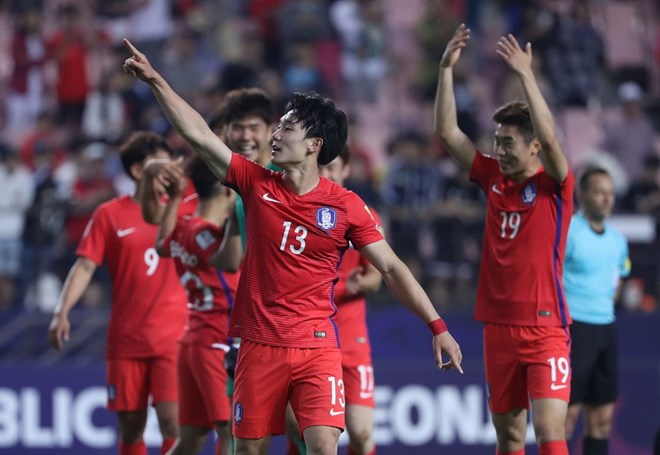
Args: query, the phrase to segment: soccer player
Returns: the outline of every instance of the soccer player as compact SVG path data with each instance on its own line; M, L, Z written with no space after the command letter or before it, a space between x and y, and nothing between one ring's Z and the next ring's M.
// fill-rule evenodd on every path
M168 185L168 199L158 236L156 250L161 257L173 257L177 272L188 295L188 321L180 343L177 364L179 383L179 413L180 435L171 454L196 454L200 452L205 442L209 429L215 428L218 437L216 443L216 455L230 454L231 431L229 426L230 404L226 393L227 375L224 366L225 353L229 350L228 328L230 307L233 302L233 294L229 291L221 273L216 273L216 267L231 271L238 269L242 255L242 243L237 229L234 236L225 237L226 223L234 207L233 191L225 188L200 158L193 158L188 164L188 174L193 183L199 199L198 211L194 216L177 217L186 182L183 178ZM233 250L235 254L223 255L228 248ZM233 259L230 264L226 258Z
M175 92L131 43L125 41L132 55L125 61L124 70L147 83L173 126L193 147L220 179L238 192L243 199L246 213L247 247L242 267L242 274L230 323L230 334L242 339L236 372L233 414L233 431L238 455L267 453L272 434L283 434L285 408L289 400L299 423L310 455L336 454L338 438L344 426L345 400L332 290L340 257L350 242L382 273L385 282L400 300L429 325L433 334L432 342L437 367L461 369L461 350L419 284L385 241L370 213L358 196L319 176L318 166L330 163L345 144L347 134L346 117L331 101L316 94L295 94L272 137L272 160L283 172L271 171L231 151L208 127L202 117ZM443 354L450 356L446 363Z
M124 170L136 183L135 194L120 196L99 206L92 216L77 250L78 258L72 267L64 284L48 333L49 342L59 351L70 336L69 313L85 291L97 267L106 261L111 275L113 296L107 339L106 370L109 409L117 412L121 455L143 455L147 453L143 438L149 400L155 407L163 440L161 453L165 453L173 445L178 432L177 417L177 386L176 363L177 341L182 333L186 315L184 288L179 284L173 260L159 258L154 246L158 228L142 221L140 201L143 188L143 165L150 158L170 158L172 151L163 136L149 132L136 132L119 148L120 157ZM182 213L192 213L197 205L195 198L182 206Z
M339 329L343 376L346 401L346 427L349 437L348 455L375 455L373 436L374 406L374 373L366 319L366 302L364 294L377 291L381 287L382 277L376 268L367 261L353 248L349 247L344 254L338 272L339 279L334 289L334 301L337 306L337 312L335 319ZM344 182L351 170L349 162L350 156L348 147L344 147L336 158L328 164L320 167L321 175L343 187ZM294 421L286 426L289 439L287 455L297 455L301 453L301 442L295 420L287 408L287 418ZM376 212L370 210L375 219L379 222Z
M521 81L527 102L511 102L497 109L493 116L496 125L493 157L484 156L458 126L452 69L470 38L470 30L461 24L450 40L440 61L435 110L435 131L456 161L483 190L488 199L475 317L484 323L484 360L490 407L497 436L497 454L524 454L527 416L530 398L537 444L542 455L568 454L564 427L570 388L569 343L568 326L571 321L561 284L563 260L568 226L573 210L574 178L556 138L553 118L536 82L532 69L532 49L529 43L522 49L512 35L500 38L495 50Z
M582 454L587 455L607 455L609 439L618 387L617 346L614 305L619 293L622 281L630 272L627 241L624 236L606 222L614 207L614 191L611 177L605 170L598 168L588 168L580 177L577 194L581 211L573 215L568 233L563 279L566 296L573 322L570 328L572 377L570 401L566 423L567 440L571 439L580 412L584 409L584 433Z

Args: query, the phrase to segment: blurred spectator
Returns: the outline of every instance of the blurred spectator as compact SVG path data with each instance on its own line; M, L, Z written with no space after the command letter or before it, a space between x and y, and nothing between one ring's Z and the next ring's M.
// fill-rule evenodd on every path
M78 172L71 188L71 193L68 199L68 208L65 226L67 241L67 249L72 255L80 240L93 212L99 205L115 196L113 181L106 174L106 155L108 151L108 146L100 142L94 142L85 146L80 153L80 158L77 162L78 166Z
M346 98L348 102L363 101L370 103L376 102L378 90L387 70L386 53L387 44L382 2L375 0L339 0L332 5L330 11L332 24L339 33L341 45L341 66L343 79L346 85Z
M35 149L33 179L35 190L33 201L26 213L25 224L22 237L23 241L22 271L19 277L19 282L16 299L19 302L24 302L28 288L37 284L41 277L52 274L56 249L59 246L66 213L65 202L60 196L53 174L54 166L54 155L52 149L44 144Z
M622 163L626 170L630 179L637 180L641 175L644 157L654 148L654 132L652 123L644 111L642 103L644 95L640 86L634 82L626 82L620 85L617 92L620 104L617 112L612 117L605 120L603 127L603 135L602 148L611 153Z
M121 91L123 75L117 72L107 72L102 74L97 88L89 94L85 107L82 120L82 133L87 137L93 140L111 143L117 142L127 129L126 114L126 109Z
M28 168L22 164L16 151L3 143L0 147L0 182L2 182L2 191L0 191L0 309L8 309L14 302L14 298L16 282L21 266L22 235L27 211L33 199L34 187L31 174Z
M162 70L162 66L163 50L166 49L166 43L172 32L172 16L171 18L172 6L170 0L131 0L132 9L128 18L128 33L134 44L143 52L149 56L150 63L158 70Z
M660 172L660 157L654 154L648 154L643 161L643 168L640 177L630 187L624 198L622 199L620 209L627 212L653 215L659 223L660 227L660 186L659 182Z
M38 115L41 111L45 103L45 93L43 67L46 56L45 42L41 30L41 14L36 10L27 10L17 18L11 45L11 49L13 64L13 70L10 78L6 102L7 114L7 128L13 140L20 140L25 133L33 128Z
M202 87L205 80L205 73L203 65L198 53L199 45L197 36L191 29L185 28L179 32L172 35L163 56L163 60L161 73L168 81L171 86L186 100L192 100L194 93ZM183 67L187 70L182 71Z
M19 146L19 154L22 162L31 169L36 169L35 157L37 150L46 148L52 152L53 156L53 167L55 168L65 160L68 151L61 145L64 138L62 132L57 129L55 123L55 115L48 111L43 111L38 115L34 129L25 136Z
M585 106L597 96L599 84L604 66L604 47L602 35L591 23L590 7L588 1L566 2L549 3L556 8L554 12L554 21L548 32L543 35L537 47L541 55L543 67L553 91L553 101L560 106ZM563 8L568 4L569 12Z
M395 137L387 147L390 158L388 169L381 187L382 198L388 209L389 217L389 235L393 249L411 269L418 279L422 279L423 259L428 259L432 254L427 245L430 216L442 193L445 178L441 169L431 155L431 147L427 137L416 132L406 132Z
M88 69L87 64L90 44L82 28L81 11L77 5L72 3L67 3L60 6L57 11L58 27L56 31L47 41L48 57L55 62L57 69L56 96L58 107L57 121L73 131L79 131L86 102L89 91Z
M283 77L284 88L287 93L299 92L313 91L323 93L325 90L321 74L317 66L316 56L312 45L304 43L294 45L290 53L289 61L284 70Z

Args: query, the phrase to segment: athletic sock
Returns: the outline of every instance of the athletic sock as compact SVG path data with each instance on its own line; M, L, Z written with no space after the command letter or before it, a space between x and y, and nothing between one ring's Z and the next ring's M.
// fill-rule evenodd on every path
M176 440L177 439L171 438L164 438L161 447L160 451L160 455L165 455L169 450L175 444Z
M540 445L539 449L540 455L569 455L567 443L565 440L555 440Z
M119 455L147 455L147 449L143 440L139 442L130 444L124 442L120 442Z
M217 439L215 445L214 455L223 455L222 452L222 444L220 439Z
M608 439L599 439L591 437L586 436L583 440L583 455L608 455Z

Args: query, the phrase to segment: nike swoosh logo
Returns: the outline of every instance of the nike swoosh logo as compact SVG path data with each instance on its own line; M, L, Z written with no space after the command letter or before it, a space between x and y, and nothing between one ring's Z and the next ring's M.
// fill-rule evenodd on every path
M568 387L568 385L557 385L553 383L552 383L550 387L553 391L564 389Z
M122 229L118 229L117 232L117 236L120 238L124 237L136 231L136 228L132 227L134 228Z
M491 188L492 191L500 195L504 194L497 188L496 184L493 184Z
M345 413L345 411L335 411L332 407L329 412L331 416L335 416L340 415Z
M276 203L280 203L282 202L278 200L271 197L269 193L269 192L266 193L262 195L263 199L267 201Z

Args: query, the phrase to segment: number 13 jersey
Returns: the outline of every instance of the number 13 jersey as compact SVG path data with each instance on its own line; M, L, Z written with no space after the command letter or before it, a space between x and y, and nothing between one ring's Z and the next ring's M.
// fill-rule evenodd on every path
M568 227L573 211L574 174L570 171L564 182L560 183L551 178L542 167L534 175L519 183L502 174L496 161L477 152L470 171L470 179L478 183L488 199L475 312L475 319L485 322L511 325L534 326L567 326L571 320L562 286L562 272Z
M233 154L226 181L227 185L237 190L243 199L246 218L246 250L234 307L230 320L230 335L273 346L303 348L338 347L337 325L333 319L336 309L333 296L333 286L337 279L337 268L350 240L357 249L383 239L380 228L363 201L355 194L322 177L316 187L304 195L298 195L289 190L284 183L283 173L267 170L237 154Z

